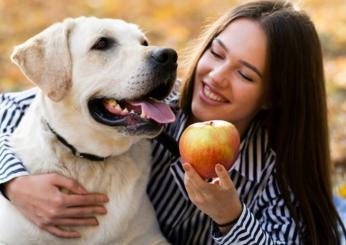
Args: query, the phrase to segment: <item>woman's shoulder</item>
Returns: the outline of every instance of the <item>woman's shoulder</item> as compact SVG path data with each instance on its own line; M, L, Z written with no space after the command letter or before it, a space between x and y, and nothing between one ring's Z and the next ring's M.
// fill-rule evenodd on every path
M180 84L181 86L181 81L179 80L177 80L174 85L170 93L163 101L170 105L173 110L179 109L178 108L178 103L180 94L179 90Z
M26 90L17 92L8 92L0 94L0 103L3 104L8 104L10 103L19 107L26 106L30 104L35 97L38 91L38 88L36 87Z

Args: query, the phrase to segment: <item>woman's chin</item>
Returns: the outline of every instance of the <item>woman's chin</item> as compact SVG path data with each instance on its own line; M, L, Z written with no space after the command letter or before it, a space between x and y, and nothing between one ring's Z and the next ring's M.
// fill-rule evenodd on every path
M196 121L204 121L213 120L218 116L215 114L211 113L211 111L203 108L202 106L198 105L196 105L192 104L192 109L191 107L193 117L195 117L191 120Z

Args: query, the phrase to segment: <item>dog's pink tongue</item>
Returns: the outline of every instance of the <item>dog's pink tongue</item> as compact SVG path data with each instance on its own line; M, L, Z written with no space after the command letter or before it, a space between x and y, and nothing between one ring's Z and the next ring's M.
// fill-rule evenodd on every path
M150 118L155 121L159 123L169 123L175 121L175 116L173 112L170 107L166 104L165 103L152 100L148 99L149 100L139 102L131 103L132 105L137 106L141 106L142 112L143 112Z

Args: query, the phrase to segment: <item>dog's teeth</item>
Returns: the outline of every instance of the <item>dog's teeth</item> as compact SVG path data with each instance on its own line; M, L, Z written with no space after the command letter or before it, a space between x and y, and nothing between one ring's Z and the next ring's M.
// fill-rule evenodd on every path
M124 116L126 116L128 113L128 109L126 108L122 110L121 110L120 114Z
M135 112L132 108L131 113L135 113Z
M116 100L112 99L107 99L106 98L105 103L115 108L117 104Z
M142 111L141 115L139 116L142 118L146 119L150 119L150 118L146 113Z

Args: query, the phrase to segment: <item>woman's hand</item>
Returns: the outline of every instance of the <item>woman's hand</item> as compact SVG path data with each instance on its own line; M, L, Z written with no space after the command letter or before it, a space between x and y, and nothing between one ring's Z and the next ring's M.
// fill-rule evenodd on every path
M59 226L93 226L98 224L95 214L105 214L106 210L103 204L108 201L107 195L95 193L88 193L77 181L57 174L41 174L39 175L31 175L18 177L5 184L4 188L5 194L16 207L32 222L41 228L56 236L64 238L76 238L81 236L77 231L64 230ZM62 188L70 193L61 192Z
M192 166L190 163L184 163L183 167L185 171L184 183L190 199L202 212L206 214L217 224L225 224L230 222L239 217L242 211L242 204L239 199L238 195L229 174L222 164L216 164L215 170L218 177L214 182L209 183L202 179ZM229 229L223 231L227 232Z

